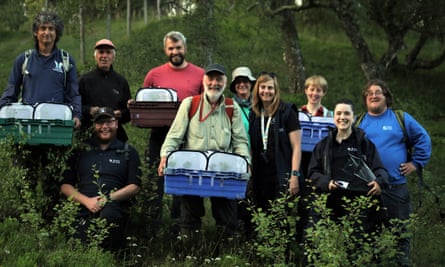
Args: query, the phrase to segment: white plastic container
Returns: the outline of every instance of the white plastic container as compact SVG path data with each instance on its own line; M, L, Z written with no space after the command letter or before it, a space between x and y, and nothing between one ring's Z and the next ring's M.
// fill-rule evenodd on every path
M65 104L49 103L39 103L35 106L34 111L33 119L54 120L72 120L72 111L71 107Z
M162 88L140 88L136 94L136 101L157 102L177 102L178 100L177 93L174 89Z
M5 119L11 118L20 119L32 119L33 117L33 113L34 109L32 105L20 103L11 103L4 106L0 109L0 118Z

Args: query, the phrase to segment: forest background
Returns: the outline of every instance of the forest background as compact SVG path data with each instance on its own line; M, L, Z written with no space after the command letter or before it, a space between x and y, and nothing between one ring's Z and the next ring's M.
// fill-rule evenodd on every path
M323 75L328 80L329 90L323 104L330 107L337 98L346 97L354 101L358 111L364 110L360 92L367 79L377 77L385 79L395 95L395 106L412 114L430 133L433 144L433 155L425 170L425 179L432 192L418 188L416 175L409 176L415 210L419 220L413 239L413 263L418 266L445 266L443 251L445 243L443 176L442 170L445 148L444 70L445 46L443 42L445 3L433 1L370 1L362 0L326 1L190 1L118 1L114 0L98 1L65 0L61 1L24 1L2 0L0 5L0 88L5 88L13 61L17 55L32 46L31 23L33 17L41 8L55 9L65 21L65 33L58 46L68 51L76 59L79 75L94 67L93 46L98 39L111 38L118 48L114 68L128 79L133 95L141 87L146 71L167 61L162 49L162 37L170 30L182 31L187 37L187 60L203 67L214 62L224 64L229 71L240 65L248 65L256 75L263 71L276 72L286 100L300 106L306 102L302 87L305 77L315 74ZM81 257L78 253L64 254L67 250L45 243L42 232L53 238L52 233L43 226L21 216L17 221L9 219L15 206L27 204L27 198L9 192L11 184L3 183L0 205L1 232L0 243L4 249L0 252L0 266L26 266L30 262L46 262L40 266L56 266L59 258L68 261ZM124 262L129 265L138 261L140 266L171 264L175 257L169 249L168 240L140 237ZM129 124L126 128L132 143L143 156L150 130L133 127ZM3 175L10 177L27 176L20 170L16 170L9 151L1 150ZM143 207L135 205L136 218L144 215ZM132 222L135 229L147 227L141 225L145 220ZM94 254L98 262L104 259ZM139 260L133 258L143 255Z

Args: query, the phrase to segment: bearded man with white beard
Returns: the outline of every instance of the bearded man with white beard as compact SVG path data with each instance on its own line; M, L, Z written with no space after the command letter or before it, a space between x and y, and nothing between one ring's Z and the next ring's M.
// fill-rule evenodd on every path
M161 149L161 158L157 173L162 176L169 153L180 148L188 150L230 152L244 157L250 165L250 156L247 136L242 119L242 111L237 103L233 101L233 115L230 119L226 111L226 105L223 93L227 83L227 79L225 67L219 64L213 64L206 68L203 82L204 92L201 96L198 108L194 115L190 116L189 111L192 104L192 97L185 98L182 102ZM237 208L236 200L211 196L212 213L219 231L230 237L237 229ZM196 196L182 196L180 201L181 211L181 233L186 235L199 232L202 223L201 219L205 214L203 198Z

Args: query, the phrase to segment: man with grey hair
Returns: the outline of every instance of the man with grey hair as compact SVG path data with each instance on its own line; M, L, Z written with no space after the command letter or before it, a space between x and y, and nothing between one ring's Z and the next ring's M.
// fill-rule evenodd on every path
M81 124L81 98L78 92L77 70L73 58L69 56L67 52L57 48L56 44L60 39L63 34L64 25L61 19L54 13L46 11L42 11L37 15L33 21L32 28L33 37L35 42L35 48L21 54L15 59L12 70L9 77L8 84L0 100L0 107L8 103L17 102L21 93L22 102L29 104L35 104L41 102L49 102L64 103L73 107L73 119L75 124L75 128L79 128Z
M204 69L186 61L185 57L187 49L185 36L181 33L177 31L171 31L166 34L163 39L164 53L168 58L168 62L152 69L148 72L144 80L143 88L170 88L176 90L178 96L178 100L181 101L187 97L200 94L202 91L202 79L204 75ZM161 127L159 128L152 128L150 134L147 152L148 164L149 168L156 168L159 162L160 149L170 127ZM153 212L150 215L154 221L151 231L156 234L162 219L162 201L164 190L164 184L163 177L150 177L157 180L157 198L150 205ZM179 202L178 198L174 197L170 217L174 220L179 219ZM172 229L175 233L177 229Z
M193 116L189 117L193 97L189 97L183 100L172 125L161 148L161 158L157 173L162 177L168 154L180 148L199 151L216 151L234 153L244 157L250 165L250 152L248 146L248 141L242 118L241 109L237 103L233 101L233 114L231 119L225 110L229 107L226 103L223 93L227 83L227 79L225 67L219 64L213 64L207 67L203 80L204 93L199 96L199 105ZM220 235L229 236L235 233L238 224L237 219L237 200L218 197L211 197L212 213ZM205 212L203 198L198 196L185 195L180 198L181 216L181 233L187 235L193 235L201 229L201 220Z
M92 117L99 108L103 106L107 106L113 109L118 122L117 137L120 141L124 142L129 139L122 125L130 121L130 112L127 106L127 101L132 98L128 82L125 78L114 70L113 65L116 54L116 47L112 41L107 39L102 39L97 41L94 47L94 56L96 63L95 69L81 76L79 83L79 92L82 98L82 116L83 114L82 129L85 130L90 129L92 125Z
M63 34L64 25L59 16L52 12L42 10L34 19L32 25L32 32L35 43L34 48L28 50L21 54L15 59L9 78L7 86L0 100L0 107L19 100L21 95L22 102L33 105L37 103L48 102L67 104L73 108L73 122L75 128L79 128L81 124L81 98L78 91L77 71L74 60L66 51L59 49L56 45ZM17 163L28 170L27 178L33 189L40 181L43 186L43 191L51 202L43 207L42 214L47 221L52 221L54 214L53 208L59 200L58 184L57 175L54 175L60 168L55 160L62 157L68 148L63 146L41 145L27 145L17 150L18 158L22 159Z

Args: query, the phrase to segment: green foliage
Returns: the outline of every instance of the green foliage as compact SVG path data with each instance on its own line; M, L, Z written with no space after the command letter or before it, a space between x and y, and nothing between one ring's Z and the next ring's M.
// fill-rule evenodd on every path
M307 231L307 239L304 246L308 264L308 266L379 266L383 263L387 266L397 266L394 260L397 253L397 242L395 232L399 229L395 228L390 231L386 228L381 231L365 232L362 225L362 215L363 210L374 207L377 203L372 201L367 197L362 196L353 200L345 199L345 208L347 215L341 218L337 221L331 218L331 210L326 208L327 194L317 196L311 206L319 217Z
M292 223L296 218L291 217L291 211L298 201L298 198L291 198L287 196L283 196L273 201L270 201L270 209L266 210L259 208L255 210L254 207L251 207L252 213L252 220L255 225L256 238L253 242L253 247L257 256L261 262L267 265L282 266L287 262L289 255L290 243L295 240L295 227L290 227L296 223Z
M7 0L0 3L0 25L5 25L7 30L14 31L18 31L22 25L26 22L26 18L24 15L23 9L24 1L14 0Z

